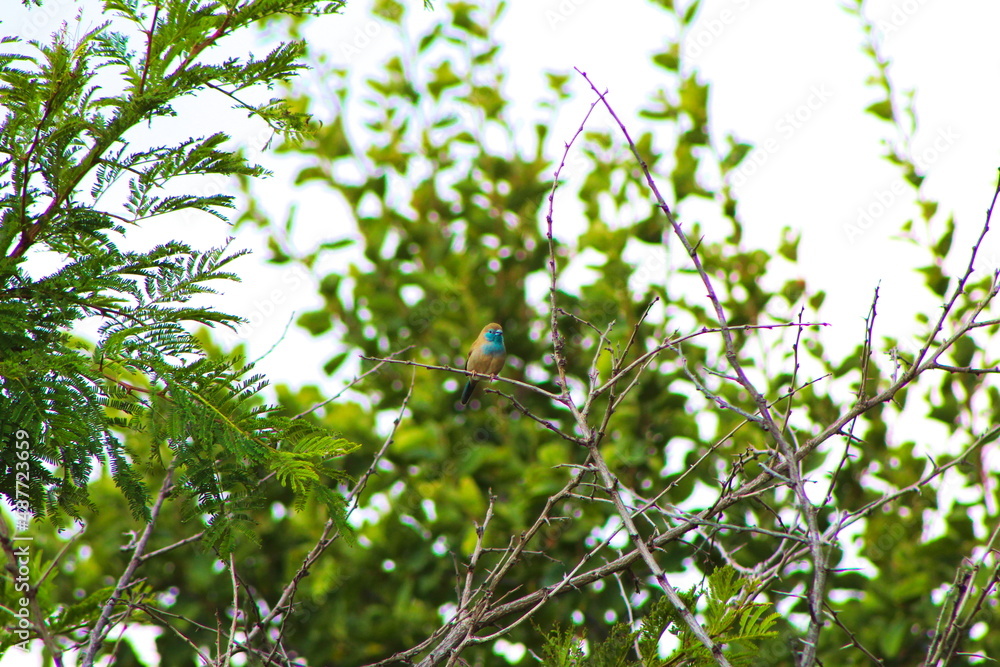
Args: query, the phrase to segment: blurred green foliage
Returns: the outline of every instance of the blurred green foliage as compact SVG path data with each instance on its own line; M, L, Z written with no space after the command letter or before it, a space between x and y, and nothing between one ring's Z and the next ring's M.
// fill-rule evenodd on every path
M398 2L378 2L375 10L383 30L398 30L404 48L358 90L347 85L348 73L319 63L316 75L336 97L336 111L320 117L317 101L292 88L292 107L314 112L323 124L280 150L303 159L298 184L323 184L344 200L351 217L307 222L339 230L332 242L298 255L283 241L299 220L278 224L252 199L241 221L268 229L273 262L317 267L325 256L356 244L357 260L320 280L323 308L302 315L298 324L340 347L324 368L333 374L361 355L376 359L400 352L411 361L462 368L467 347L487 321L503 324L509 357L503 376L558 392L550 327L554 302L570 388L579 400L595 372L600 381L673 336L694 336L626 379L636 383L603 423L613 392L595 400L589 425L602 431L601 453L624 488L659 502L639 526L644 540L679 523L676 507L694 513L771 466L768 435L722 403L751 414L757 409L728 373L720 336L715 312L621 135L590 122L572 148L552 212L557 284L549 295L549 197L565 138L550 132L557 113L583 117L586 105L568 93L579 80L570 72L547 72L550 93L530 131L524 132L506 95L503 50L492 34L505 3L448 3L421 34L404 37L408 9ZM365 361L354 399L339 399L309 413L325 397L314 387L278 387L282 413L337 432L363 447L335 462L328 484L342 493L367 472L396 418L400 420L351 520L356 543L337 539L298 583L293 611L269 622L268 633L309 665L360 665L386 659L427 639L450 618L489 507L477 578L497 565L586 458L586 451L514 409L510 399L567 434L578 428L565 406L514 384L494 383L464 410L457 408L460 375ZM900 441L891 428L902 419L935 419L964 448L999 414L1000 394L984 375L940 373L910 401L908 388L869 410L803 460L803 474L828 494L816 510L821 531L901 488L915 491L871 510L832 550L827 597L831 619L819 639L822 664L868 665L862 646L890 665L917 665L928 649L948 590L961 563L984 545L983 528L997 523L996 508L983 501L985 471L976 451L944 476L947 487L971 492L943 496L941 481L920 485L936 443ZM774 251L746 246L739 204L727 180L753 148L735 138L710 136L710 86L684 64L678 43L669 41L652 59L662 75L631 130L639 153L690 237L732 327L782 324L818 316L824 299L793 273L799 236L788 229ZM726 649L749 665L793 665L808 615L809 560L775 536L799 525L792 494L780 484L653 551L667 574L703 582L682 595L703 614L721 598L697 596L727 578L733 563L750 571L771 559L789 558L748 609L780 613L747 650L736 637ZM830 359L815 328L734 330L736 351L777 414L791 413L787 432L801 444L860 401L884 389L914 361L900 341L873 339L841 359ZM559 593L503 638L553 664L581 664L577 640L586 636L593 655L633 662L630 613L675 637L681 651L692 646L640 561L610 577ZM626 535L596 549L619 524L614 508L591 478L564 500L496 590L505 602L559 582L578 564L596 568L631 550ZM326 517L312 501L297 511L291 490L266 484L249 513L257 539L232 546L245 592L240 619L250 628L275 604L324 529ZM231 577L215 554L194 542L141 571L143 582L130 593L149 607L133 619L176 628L202 647L215 643L215 628L232 614ZM111 536L133 527L125 503L108 478L90 484L97 512L85 512L87 528L60 564L59 585L46 590L45 609L75 609L84 618L128 559ZM926 201L926 289L948 295L955 279L942 269L955 226ZM980 609L964 608L962 651L1000 656L997 634L967 630L996 616L996 596ZM989 367L982 343L995 327L980 329L941 355L941 364ZM699 3L659 2L665 35L690 29ZM163 665L187 665L194 657L188 642L168 629L156 640ZM194 531L178 512L159 520L151 550L175 543ZM991 289L979 279L957 299L950 319L962 321ZM898 127L892 85L879 67L885 97L868 110ZM499 664L496 643L470 645L461 656L470 664ZM917 189L923 177L907 155L891 154ZM56 554L65 538L39 535L39 553ZM873 349L900 350L898 369ZM145 482L155 487L163 472L150 465ZM267 654L270 640L258 635L253 646ZM973 582L983 587L991 575L984 567Z

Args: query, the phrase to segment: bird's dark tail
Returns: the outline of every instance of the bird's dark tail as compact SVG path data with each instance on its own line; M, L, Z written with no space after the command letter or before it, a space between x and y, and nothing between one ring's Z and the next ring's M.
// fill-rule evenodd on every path
M475 387L478 381L469 380L466 385L462 394L461 398L461 402L463 405L467 404L471 397Z

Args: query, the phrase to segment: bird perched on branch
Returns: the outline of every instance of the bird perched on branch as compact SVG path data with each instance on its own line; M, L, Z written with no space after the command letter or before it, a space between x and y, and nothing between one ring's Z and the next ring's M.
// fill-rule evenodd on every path
M505 364L506 356L502 327L496 323L490 323L484 328L472 347L467 360L466 369L480 375L487 375L494 379ZM478 382L477 375L470 376L462 394L461 401L463 405L468 403Z

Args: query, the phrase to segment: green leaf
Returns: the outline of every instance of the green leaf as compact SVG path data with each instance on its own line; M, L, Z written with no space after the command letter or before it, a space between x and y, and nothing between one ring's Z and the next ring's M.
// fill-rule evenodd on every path
M866 108L866 112L871 113L884 121L895 122L893 106L890 100L886 99L872 104Z
M933 251L936 257L945 258L950 250L954 235L955 227L953 215L947 220L945 231L933 246Z
M918 268L917 271L924 274L925 278L925 283L932 292L939 297L943 297L946 294L950 280L944 273L941 267L936 265L931 265Z

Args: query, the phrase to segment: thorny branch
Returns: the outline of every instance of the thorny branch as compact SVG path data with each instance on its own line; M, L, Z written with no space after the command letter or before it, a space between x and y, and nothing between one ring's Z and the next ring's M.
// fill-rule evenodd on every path
M846 627L827 603L826 578L831 569L829 555L843 529L866 518L885 505L920 491L996 437L1000 425L991 426L954 458L937 462L916 482L851 511L829 507L836 476L848 461L855 420L886 402L928 370L981 375L999 372L996 368L957 367L940 362L941 355L969 332L992 323L977 319L1000 290L996 272L989 291L964 322L955 323L948 334L949 317L969 281L1000 190L999 184L968 266L909 368L884 388L869 393L864 370L856 403L800 443L792 426L793 396L798 390L799 346L803 330L821 323L797 323L731 326L710 277L699 260L697 245L691 243L658 190L655 181L607 99L591 84L598 96L586 117L602 102L621 127L668 222L684 246L707 291L719 325L678 338L664 338L650 349L640 349L648 308L620 350L614 350L611 376L601 380L595 357L582 400L573 396L565 371L564 336L560 331L560 316L569 316L555 303L558 280L554 235L554 196L560 173L573 142L582 132L586 118L566 148L548 204L551 334L559 394L508 378L497 379L567 406L577 429L572 435L539 417L502 392L518 410L558 436L586 448L587 464L575 467L562 489L550 496L530 528L501 547L489 546L505 542L490 532L495 500L492 495L456 596L457 608L453 617L423 641L374 665L410 662L422 655L419 665L460 664L464 648L499 638L524 622L554 598L626 570L641 561L687 624L720 666L730 664L719 645L682 601L655 555L693 532L705 538L724 561L756 579L762 592L792 564L808 560L812 568L812 582L804 597L810 613L798 664L814 665L819 637L827 621L841 628L856 648L876 663L879 659ZM762 427L773 440L774 450L758 476L741 484L734 470L708 508L691 513L661 503L670 486L648 499L625 487L605 460L600 447L616 410L650 364L668 352L686 363L679 344L693 336L720 334L730 370L718 376L737 383L751 396L752 408L729 405L716 396L716 405ZM581 556L558 581L531 591L502 591L501 582L530 555L545 554L530 547L544 528L568 524L573 518L558 513L568 499L611 504L622 525ZM944 665L955 652L970 620L996 589L1000 572L996 568L976 579L988 556L996 556L996 531L986 549L957 572L950 603L942 612L927 664ZM794 368L788 393L770 400L750 382L735 348L733 332L778 327L795 327ZM221 665L238 652L252 653L268 664L290 662L279 638L267 655L251 645L279 615L284 619L290 614L299 582L339 535L333 523L329 522L270 612L246 630L246 638L239 642L235 617L227 631L218 630ZM134 578L136 568L150 559L200 539L200 533L147 553L149 536L171 487L170 469L153 509L153 520L134 545L132 558L92 633L82 665L92 665L96 649L114 624L113 610ZM775 530L737 525L724 519L727 510L781 486L788 486L796 501L797 524ZM834 436L846 435L847 444L822 505L835 513L822 531L801 465L804 458ZM778 538L776 549L752 568L741 565L732 547L708 538L723 531ZM369 467L347 495L349 511L357 507L368 480L388 450L409 404L407 393L391 430ZM599 556L622 530L628 535L631 548L594 566ZM391 358L372 360L468 375L464 370ZM866 325L865 350L871 352L876 311L874 301ZM610 328L595 330L600 350L612 350ZM241 586L231 559L234 610L238 605ZM735 431L712 447L685 474L689 474ZM788 401L778 418L774 414L781 399ZM500 553L496 562L483 558L485 553ZM608 396L599 415L597 397ZM691 370L691 381L703 386ZM594 488L589 497L580 489Z
M578 468L563 490L551 497L531 529L501 550L501 563L476 575L475 562L483 551L491 503L461 590L459 613L424 641L374 665L386 665L424 655L419 665L456 664L464 647L502 637L554 598L643 562L718 664L729 664L721 649L680 601L653 552L665 548L690 532L762 533L781 540L773 554L752 568L743 567L721 543L714 543L722 557L740 570L757 578L759 592L765 590L790 564L808 559L812 566L812 582L804 598L811 612L798 661L805 666L815 664L819 635L827 622L843 627L826 601L826 578L831 569L829 555L843 529L867 517L878 508L924 488L994 437L999 427L990 428L953 459L936 463L919 481L852 511L840 511L822 531L801 468L802 459L835 435L847 435L848 445L856 439L843 429L876 406L892 400L893 396L927 370L984 374L997 369L956 368L939 362L940 355L967 333L986 324L976 318L997 293L997 281L969 319L932 350L931 345L948 322L947 316L972 272L973 262L951 297L925 347L909 370L879 392L859 394L859 400L806 441L798 442L791 424L792 399L797 392L798 350L805 327L825 325L800 321L777 326L796 327L793 380L787 393L770 401L752 385L734 348L732 333L747 327L730 326L711 280L698 259L697 247L687 240L622 124L621 128L676 235L680 237L704 283L720 324L709 331L721 334L732 375L723 375L746 389L756 407L754 414L720 403L722 409L733 409L764 428L773 438L776 456L757 477L740 485L733 476L709 508L695 513L661 508L658 503L666 489L649 501L622 485L604 459L599 446L616 408L646 368L659 355L671 351L681 356L677 337L627 360L638 340L636 324L625 347L614 355L612 376L599 383L595 359L582 403L573 398L565 374L564 337L559 330L559 314L571 317L554 302L558 282L553 225L554 188L548 214L551 332L555 368L562 394L552 394L526 383L498 378L561 403L571 410L577 434L565 434L503 393L519 411L565 439L586 446L589 464ZM498 581L521 560L539 527L554 519L551 513L558 502L567 498L612 503L622 522L618 531L627 531L632 547L617 557L587 570L591 558L607 546L606 540L590 551L558 582L513 599L496 598ZM801 524L770 530L731 524L719 519L730 509L782 485L791 487ZM669 527L650 522L654 533L644 538L635 519L649 520L652 511L671 521ZM607 496L585 496L575 492L591 471L599 480L595 488ZM610 397L601 415L591 415L596 398L606 392ZM979 606L997 584L996 572L977 596ZM464 370L396 360L383 360L456 373ZM854 646L872 659L873 655L847 628L843 628ZM612 351L607 331L596 330L600 349ZM779 420L772 414L772 406L783 399L788 401ZM866 334L866 345L871 349L874 305ZM989 226L989 217L972 252L973 260ZM967 596L955 603L978 609ZM593 90L617 120L603 93ZM482 628L500 626L484 636L476 633ZM636 502L630 505L625 499L624 491ZM839 461L843 468L850 447ZM617 386L625 380L627 385L620 393ZM956 620L948 628L963 628ZM478 578L483 580L477 589L473 582Z

